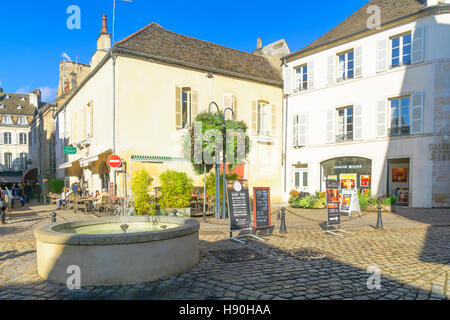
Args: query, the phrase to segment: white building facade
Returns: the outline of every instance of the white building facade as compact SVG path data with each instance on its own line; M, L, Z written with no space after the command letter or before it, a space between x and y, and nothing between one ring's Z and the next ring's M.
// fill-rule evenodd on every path
M450 151L449 147L450 89L450 5L430 2L421 8L417 1L401 0L407 7L401 15L394 17L389 7L383 7L383 1L372 1L367 5L380 3L381 9L381 28L369 29L364 25L357 31L345 29L349 23L356 27L363 16L369 17L366 5L330 33L304 49L284 58L286 136L283 199L287 202L291 190L303 191L311 193L318 191L324 192L326 179L338 179L342 189L355 188L362 190L371 190L373 195L397 195L404 204L413 207L441 207L450 205Z

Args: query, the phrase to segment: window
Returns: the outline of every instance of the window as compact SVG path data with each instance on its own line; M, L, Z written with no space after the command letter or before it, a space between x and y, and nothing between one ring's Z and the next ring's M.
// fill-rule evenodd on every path
M25 117L19 117L19 122L18 120L19 125L26 125L27 123L27 121Z
M28 157L27 153L20 153L20 169L22 170L26 170L26 169L27 155Z
M15 108L19 110L23 109L23 106L19 105Z
M391 63L392 67L396 67L402 65L409 65L411 62L411 33L402 35L391 38L391 49L392 47L391 56Z
M406 96L404 97L396 98L390 100L390 127L389 134L391 137L395 136L410 135L410 96Z
M223 105L224 111L226 108L230 108L234 111L233 112L236 120L237 118L237 100L235 96L234 95L230 93L226 93L223 97ZM231 120L232 120L232 113L228 110L225 115L225 118Z
M2 104L0 104L0 109L4 109L6 107Z
M3 118L3 124L12 124L12 121L11 116L7 115L6 114Z
M7 132L5 132L4 135L4 144L8 145L12 144L11 135L11 133Z
M308 88L308 68L306 64L295 69L296 70L295 77L295 90L298 91L307 90Z
M351 50L344 53L338 54L338 80L342 80L349 79L354 77L354 52L355 51Z
M12 153L5 153L4 156L4 163L5 169L12 169Z
M24 145L28 144L27 143L27 134L25 133L20 133L19 136L19 144Z
M258 134L262 134L263 135L268 134L268 113L269 107L267 103L263 102L258 102L258 107L257 111L258 115L258 119L257 124L258 126L257 131L258 129Z
M191 125L192 121L191 116L192 97L190 88L183 88L182 93L182 127L185 128Z
M347 108L338 109L337 112L337 134L336 141L339 142L352 141L353 139L353 107L345 107Z

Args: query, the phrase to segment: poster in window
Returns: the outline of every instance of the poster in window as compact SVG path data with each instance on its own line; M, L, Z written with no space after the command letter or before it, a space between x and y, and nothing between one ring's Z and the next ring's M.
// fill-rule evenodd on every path
M360 178L360 186L363 187L369 187L371 182L371 176L369 175L361 175Z
M355 174L341 174L340 177L340 185L341 189L343 189L352 190L356 188L357 175Z
M393 168L392 171L392 182L402 183L403 182L407 182L407 168Z
M336 181L338 180L338 176L336 175L329 175L327 180L331 180Z
M398 203L401 204L408 204L409 202L409 190L407 189L402 188L400 189L399 189L397 194L398 196Z

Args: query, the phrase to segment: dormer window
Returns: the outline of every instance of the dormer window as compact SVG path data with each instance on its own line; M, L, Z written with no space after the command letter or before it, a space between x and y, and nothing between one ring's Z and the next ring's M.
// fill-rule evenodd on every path
M2 104L0 104L0 109L4 109L6 107Z
M15 108L19 110L23 109L23 106L19 105Z
M22 101L26 101L25 97L21 97L20 101L21 100Z
M12 124L12 121L11 116L7 115L6 114L3 118L3 122L1 123L6 124Z
M25 117L19 117L19 122L18 120L19 125L26 125L27 123L27 121Z

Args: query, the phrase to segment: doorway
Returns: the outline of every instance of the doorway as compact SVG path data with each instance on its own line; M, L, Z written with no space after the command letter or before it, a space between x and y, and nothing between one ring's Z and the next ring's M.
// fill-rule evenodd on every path
M294 182L293 180L295 190L301 192L308 192L309 188L308 189L309 181L308 169L307 167L305 168L294 168L294 176L293 174Z
M387 186L388 194L396 196L398 199L397 205L405 206L409 206L411 197L410 190L410 158L403 158L401 159L388 159L388 184Z

